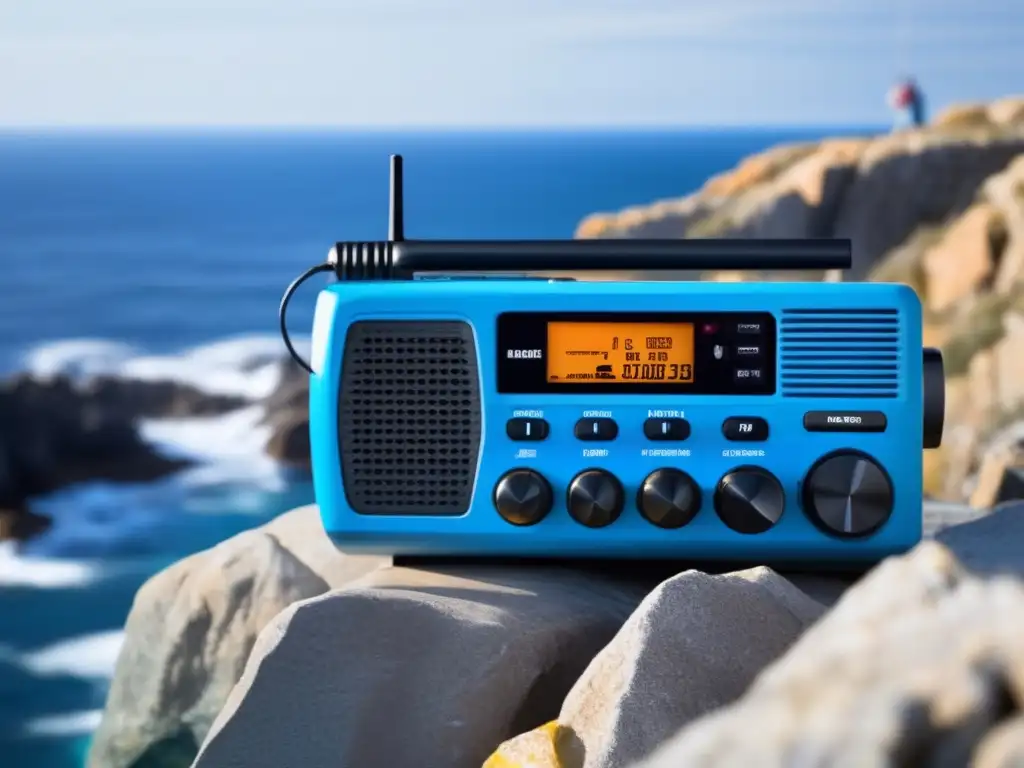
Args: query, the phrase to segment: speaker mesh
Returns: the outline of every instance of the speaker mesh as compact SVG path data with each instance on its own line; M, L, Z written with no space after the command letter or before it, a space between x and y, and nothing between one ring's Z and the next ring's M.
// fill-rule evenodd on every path
M351 324L346 338L339 404L339 433L344 487L350 507L358 513L377 515L459 515L468 512L474 484L481 436L481 397L475 340L470 326L464 322L366 321Z

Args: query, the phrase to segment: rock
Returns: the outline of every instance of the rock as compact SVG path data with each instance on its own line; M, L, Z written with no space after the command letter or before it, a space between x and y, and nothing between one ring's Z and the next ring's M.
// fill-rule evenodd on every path
M23 506L12 509L0 509L0 542L11 540L16 541L24 541L41 534L48 530L52 524L52 520L44 515L38 514Z
M998 450L992 450L983 457L980 470L970 500L971 506L980 509L990 509L1000 503L1024 498L1024 455L1015 447L1008 447Z
M99 376L82 383L76 390L89 407L120 414L134 422L143 419L179 418L212 416L227 413L249 404L248 400L242 397L208 393L179 382L169 381L150 381L103 376Z
M482 566L438 569L389 568L376 571L343 589L293 605L275 618L261 634L242 676L202 748L194 768L278 768L282 766L443 766L447 768L479 768L498 742L555 718L567 691L640 601L647 589L607 577L558 568L514 569ZM284 690L301 691L301 695L282 696Z
M94 738L88 762L90 768L142 768L153 765L189 765L240 675L257 636L275 615L293 603L343 585L388 562L384 558L341 556L324 534L316 507L304 507L283 515L263 527L238 535L211 549L185 559L150 579L138 592L127 621L125 643L119 657L101 725Z
M42 516L31 514L27 503L30 499L76 483L94 480L121 482L147 482L167 475L187 466L188 462L161 456L141 440L134 424L135 415L129 405L121 406L108 387L101 390L107 394L97 399L67 379L38 380L22 376L0 383L0 508L7 510L8 530L28 535L42 531ZM145 401L150 408L155 408L156 399L147 401L140 394L139 402Z
M3 530L18 539L34 536L49 527L45 517L31 512L27 504L30 499L76 483L98 480L118 482L149 482L188 466L188 461L162 456L141 440L136 425L140 419L172 418L215 415L231 411L247 403L242 398L204 393L188 385L166 381L147 381L101 377L78 383L66 377L41 378L21 374L0 383L0 508L5 508Z
M1024 503L1016 501L1000 504L987 514L966 522L946 528L935 535L935 539L949 549L961 564L973 573L986 576L999 575L1024 579L1024 547L1020 546L1024 538Z
M503 744L491 761L497 766L501 758L521 766L524 754L533 749L541 750L531 764L548 768L623 768L646 756L687 722L737 699L766 665L778 658L826 609L769 568L757 569L713 576L690 570L663 583L647 596L615 637L595 658L566 697L557 722ZM541 760L546 737L548 757Z
M845 593L841 601L777 662L764 671L740 700L687 726L637 768L689 766L890 765L968 766L976 755L996 764L1020 745L1017 723L1024 697L1024 583L1004 576L987 579L968 571L947 545L926 541L907 556L888 560ZM1020 521L1020 508L967 525L986 528L987 545L998 544L993 536L1017 536L1007 567L1021 574ZM963 550L970 537L951 528L944 536Z
M702 189L686 198L628 209L618 214L598 214L583 221L577 229L577 237L849 237L854 245L854 266L845 278L862 279L888 254L913 235L922 225L942 221L967 209L985 180L1004 169L1013 158L1024 150L1024 127L1010 126L982 135L953 133L945 129L879 136L872 139L835 139L797 148L777 148L742 162L736 170L708 181Z
M301 469L309 469L311 462L309 438L309 387L308 374L292 361L287 359L282 365L280 381L276 389L263 403L265 414L263 422L271 427L271 432L266 448L267 454L288 466Z
M927 298L929 311L941 313L991 281L1002 253L994 247L995 233L1003 224L1002 214L994 205L982 202L972 206L947 229L939 243L927 250L922 260L925 277L924 294ZM987 247L978 247L979 243L985 243Z

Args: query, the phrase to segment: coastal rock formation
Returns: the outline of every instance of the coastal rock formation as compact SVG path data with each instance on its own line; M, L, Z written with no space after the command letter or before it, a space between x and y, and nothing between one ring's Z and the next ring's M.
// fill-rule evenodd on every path
M653 752L679 729L741 699L760 674L846 600L850 579L779 574L764 567L718 575L689 570L665 578L636 571L623 574L554 567L528 569L481 565L440 568L393 567L387 559L339 554L323 533L315 507L304 507L184 560L151 579L135 598L101 727L92 746L88 768L222 768L294 765L433 765L480 768L498 748L488 767L532 765L513 757L535 747L557 754L563 768L624 766ZM1024 527L1024 508L1014 507L971 523L939 530L937 538L969 568L988 574L1024 572L1024 555L1014 542ZM942 518L927 510L927 529L941 528Z
M940 223L969 207L979 186L1024 150L1024 118L1011 107L1018 102L1010 99L974 124L953 120L921 129L875 137L856 137L777 147L743 161L736 169L710 179L699 191L685 198L629 209L616 214L596 214L581 222L577 237L848 237L853 241L854 267L848 276L856 280L867 276L876 263L926 225Z
M138 592L126 625L126 641L119 657L102 724L94 738L88 765L92 768L108 768L189 765L242 672L257 635L278 613L297 601L325 593L388 563L385 558L340 557L325 535L315 507L296 509L259 529L240 534L211 549L185 559L150 579Z
M64 378L39 380L23 375L0 383L0 521L0 538L26 538L47 528L45 518L28 510L28 499L74 483L98 479L129 482L150 481L181 468L186 462L161 456L142 442L133 424L137 417L179 411L190 402L188 391L171 392L165 386L98 380L85 389Z
M265 411L264 423L271 427L271 434L266 447L267 454L284 465L300 469L309 469L311 461L309 435L309 375L289 358L282 362L279 382L273 393L263 403Z

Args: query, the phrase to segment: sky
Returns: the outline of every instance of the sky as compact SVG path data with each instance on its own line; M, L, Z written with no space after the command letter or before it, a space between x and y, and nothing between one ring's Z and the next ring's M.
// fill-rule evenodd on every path
M581 127L878 125L888 120L884 94L898 76L914 74L924 88L931 108L1024 92L1024 0L325 0L0 0L0 126Z

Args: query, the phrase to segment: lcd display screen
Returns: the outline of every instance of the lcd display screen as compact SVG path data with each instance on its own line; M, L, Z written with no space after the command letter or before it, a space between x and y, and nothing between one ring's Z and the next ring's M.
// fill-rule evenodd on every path
M553 321L547 323L546 379L549 384L605 383L610 384L660 384L685 386L694 384L695 339L693 323L652 322L601 322Z

